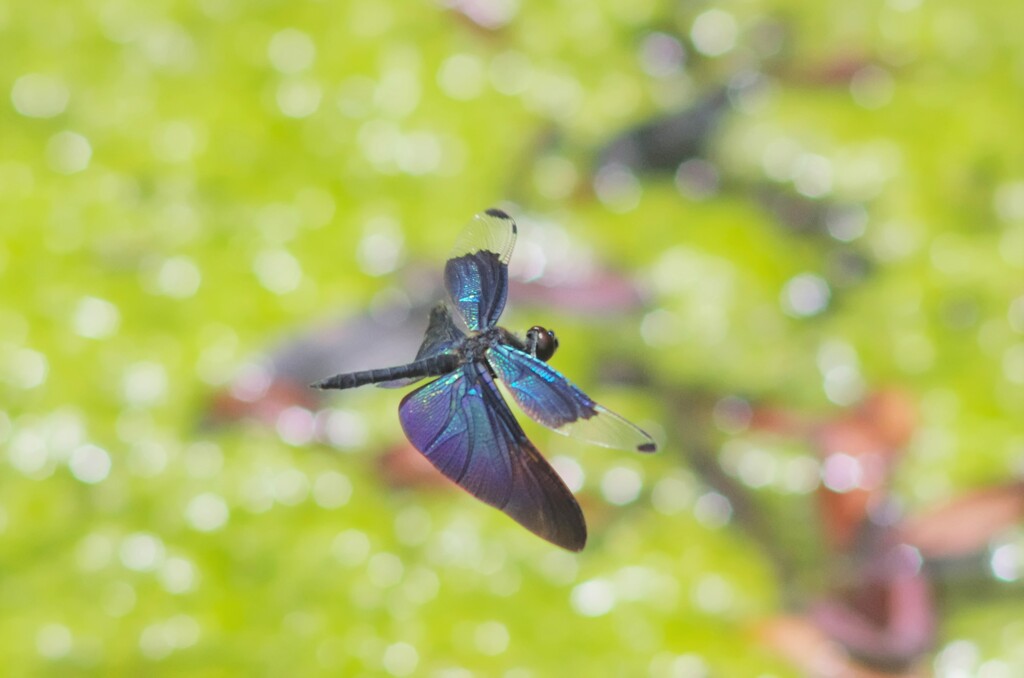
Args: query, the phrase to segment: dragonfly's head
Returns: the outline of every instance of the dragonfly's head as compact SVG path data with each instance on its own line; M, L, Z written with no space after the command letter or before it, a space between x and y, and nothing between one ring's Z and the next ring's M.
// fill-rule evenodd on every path
M559 343L554 331L546 329L540 326L533 326L526 332L526 341L528 352L546 363L553 356L559 345Z

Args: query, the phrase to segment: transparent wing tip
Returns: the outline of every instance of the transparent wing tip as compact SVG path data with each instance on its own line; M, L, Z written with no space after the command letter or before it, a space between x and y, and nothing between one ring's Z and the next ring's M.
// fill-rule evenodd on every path
M495 253L503 264L508 264L517 236L518 230L514 219L502 209L490 208L476 214L459 236L451 253L451 258L456 258L466 254L473 254L480 251L487 251Z
M517 226L511 216L502 210L497 208L488 208L484 213L489 216L511 222L512 233L517 233Z

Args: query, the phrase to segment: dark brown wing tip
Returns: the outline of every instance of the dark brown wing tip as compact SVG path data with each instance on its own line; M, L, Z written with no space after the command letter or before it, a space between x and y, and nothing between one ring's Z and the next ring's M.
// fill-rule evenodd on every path
M550 537L545 536L543 537L555 545L575 553L579 553L585 548L587 540L587 534L584 526L584 531L580 534L574 534L566 536Z
M652 453L657 451L657 445L653 442L648 442L637 446L637 451L648 453Z

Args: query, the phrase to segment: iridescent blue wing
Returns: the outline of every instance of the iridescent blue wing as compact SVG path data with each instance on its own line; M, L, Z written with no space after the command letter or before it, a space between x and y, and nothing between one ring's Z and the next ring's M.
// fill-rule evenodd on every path
M495 325L505 305L508 287L508 274L507 265L516 239L517 229L513 219L500 210L491 209L474 217L461 234L445 267L444 282L450 301L469 330L477 331L489 328Z
M418 360L453 350L466 336L455 324L445 303L440 303L431 310L429 323L422 343L414 360ZM406 386L416 382L420 378L407 378L380 383L376 385L383 388L396 388Z
M535 421L557 432L584 440L601 446L645 452L655 452L656 446L651 436L623 418L598 404L548 364L526 353L506 345L498 345L487 350L487 360L494 371L505 384L517 404Z
M573 551L582 550L586 540L586 528L581 509L565 484L527 438L506 404L486 366L471 363L408 394L400 405L399 415L406 436L441 472L479 499L501 510L535 534L557 545Z

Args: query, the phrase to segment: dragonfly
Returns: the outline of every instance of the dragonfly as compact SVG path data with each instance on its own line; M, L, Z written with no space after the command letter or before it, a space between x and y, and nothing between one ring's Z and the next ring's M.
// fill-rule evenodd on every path
M320 389L348 389L370 384L386 387L404 387L429 377L437 378L404 396L399 407L399 420L407 438L439 471L478 499L498 509L541 538L571 551L582 551L588 535L582 510L569 488L524 433L498 387L499 380L519 407L533 420L555 431L602 446L648 453L657 451L653 437L622 417L598 404L548 363L560 344L554 331L535 325L521 337L497 325L508 296L508 265L517 236L516 222L504 211L493 208L476 215L461 233L445 266L443 281L447 298L432 309L424 339L413 361L404 365L337 374L312 385Z

